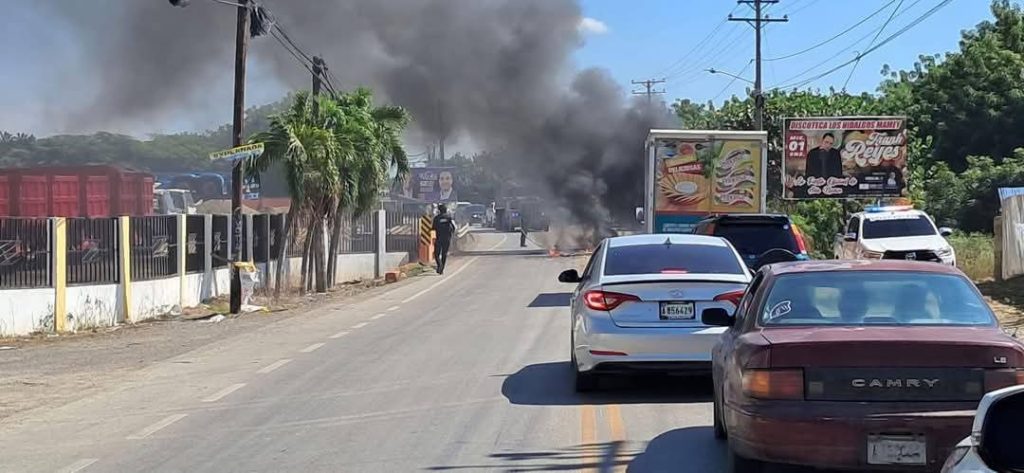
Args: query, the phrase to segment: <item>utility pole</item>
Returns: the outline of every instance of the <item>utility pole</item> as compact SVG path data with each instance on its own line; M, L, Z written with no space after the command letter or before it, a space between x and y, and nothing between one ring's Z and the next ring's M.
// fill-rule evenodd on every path
M314 56L312 59L312 70L313 74L312 81L312 88L314 113L319 113L319 105L316 99L320 94L322 86L322 79L324 62L323 59L318 56Z
M755 78L753 95L755 102L755 126L759 132L763 129L763 122L764 100L762 85L762 72L761 43L762 29L766 23L781 22L788 22L788 16L779 19L773 18L763 14L763 5L777 4L780 0L738 0L737 3L751 5L755 13L754 18L735 18L730 14L728 18L729 21L744 21L751 25L755 31Z
M241 146L243 141L243 130L245 110L245 93L246 61L250 28L250 17L249 0L238 0L237 15L233 115L232 138L232 147ZM245 160L239 159L232 168L232 261L236 263L241 262L243 253L242 248L243 220L242 211L243 169ZM236 265L232 264L230 292L230 312L235 315L241 312L241 281L240 272Z
M640 85L644 86L645 90L634 90L631 92L635 95L646 95L647 97L648 104L652 104L652 96L655 94L662 94L666 93L665 89L659 90L653 90L653 85L661 83L665 83L666 79L650 79L642 81L630 81L634 85Z

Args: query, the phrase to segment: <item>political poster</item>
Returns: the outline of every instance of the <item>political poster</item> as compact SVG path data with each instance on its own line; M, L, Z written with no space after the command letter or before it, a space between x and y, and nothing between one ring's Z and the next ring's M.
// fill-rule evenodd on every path
M783 186L785 199L884 197L896 197L907 196L907 144L906 121L905 117L824 117L820 118L791 118L784 120Z
M426 201L438 203L458 202L455 174L455 167L426 167L424 168L412 168L407 187L403 185L403 196L407 191L411 197Z

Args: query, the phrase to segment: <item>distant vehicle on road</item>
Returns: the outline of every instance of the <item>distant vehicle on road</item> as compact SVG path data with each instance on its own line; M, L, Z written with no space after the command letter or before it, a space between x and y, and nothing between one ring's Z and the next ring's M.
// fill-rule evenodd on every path
M714 434L728 439L733 472L760 472L764 461L860 471L892 468L933 471L938 469L960 439L970 434L973 412L986 392L1024 383L1024 345L1004 333L974 284L954 267L919 261L799 261L765 266L756 274L734 315L723 307L708 307L701 312L704 324L729 328L713 350Z
M716 237L679 234L645 234L609 238L604 240L594 252L582 274L571 268L560 274L558 281L577 284L571 303L572 330L570 335L571 357L576 389L584 392L599 387L599 377L641 371L708 374L710 366L710 351L724 330L706 326L696 315L709 308L734 309L751 277L740 256L726 240Z
M718 236L725 238L735 247L749 267L757 269L766 262L778 262L773 259L773 250L782 251L787 257L783 260L810 260L803 236L787 215L775 214L728 214L713 216L699 222L694 230L694 234Z
M963 439L950 455L942 469L942 473L983 473L1024 472L1024 451L1021 447L1020 440L1024 434L1024 386L1014 386L989 393L982 399L974 419L971 435Z
M459 209L460 216L462 221L471 224L476 224L483 225L486 217L486 206L479 204L470 204Z
M834 253L838 259L894 259L936 262L956 266L956 256L953 248L945 238L952 234L952 230L948 228L937 228L931 218L924 212L908 206L891 206L889 207L869 207L865 211L854 214L847 223L845 233L837 235L834 245Z

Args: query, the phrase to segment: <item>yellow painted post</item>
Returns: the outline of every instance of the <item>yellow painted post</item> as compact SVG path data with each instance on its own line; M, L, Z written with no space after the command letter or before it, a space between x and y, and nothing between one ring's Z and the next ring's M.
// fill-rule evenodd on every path
M183 214L176 215L177 229L177 262L179 285L179 308L183 311L184 307L186 288L186 255L189 249L189 244L187 240L187 217Z
M124 323L132 323L131 304L131 260L130 256L131 252L131 240L130 217L121 215L118 219L118 228L120 229L118 241L120 274L120 281L123 297L121 302L124 313Z
M52 245L51 250L53 267L51 272L53 279L53 286L55 291L54 308L54 330L59 333L67 331L66 289L67 275L67 232L66 219L62 217L55 217L51 219L52 225Z

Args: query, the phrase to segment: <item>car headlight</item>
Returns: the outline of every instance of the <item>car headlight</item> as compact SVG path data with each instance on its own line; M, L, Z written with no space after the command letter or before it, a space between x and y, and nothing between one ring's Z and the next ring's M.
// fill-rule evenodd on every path
M868 250L864 249L861 253L862 257L866 259L882 259L884 253L876 251Z
M964 459L971 449L973 447L967 446L956 446L948 457L941 470L941 473L947 473L952 472L955 467Z
M944 247L946 248L941 248L936 251L936 253L939 257L944 258L949 258L953 256L954 254L954 250L950 247Z

